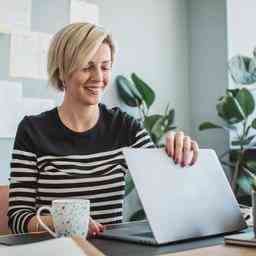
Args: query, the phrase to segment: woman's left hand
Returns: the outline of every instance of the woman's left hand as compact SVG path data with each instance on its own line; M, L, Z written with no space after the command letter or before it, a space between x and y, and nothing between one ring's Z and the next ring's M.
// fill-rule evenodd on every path
M168 155L173 158L173 159L176 164L180 164L183 167L189 165L193 165L196 161L198 157L199 148L197 142L192 140L191 140L189 136L185 136L183 132L179 132L175 133L170 131L171 132L167 132L165 149ZM192 153L192 158L191 156Z

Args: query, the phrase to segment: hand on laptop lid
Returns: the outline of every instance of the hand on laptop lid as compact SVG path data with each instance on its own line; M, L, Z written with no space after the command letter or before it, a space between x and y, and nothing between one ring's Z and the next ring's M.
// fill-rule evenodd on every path
M175 133L171 131L169 131L166 136L166 140L165 147L166 153L173 159L176 164L180 164L183 168L184 167L188 165L192 165L197 161L198 157L199 148L197 142L193 140L188 136L184 135L184 133L180 131L180 132Z

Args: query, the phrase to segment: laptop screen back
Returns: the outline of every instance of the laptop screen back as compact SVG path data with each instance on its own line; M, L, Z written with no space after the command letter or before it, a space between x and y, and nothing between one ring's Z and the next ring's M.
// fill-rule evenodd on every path
M162 243L212 235L235 231L246 227L236 200L220 163L214 151L207 149L200 149L198 161L192 166L182 168L178 165L176 165L163 149L124 149L124 153L130 173L132 176L140 199L146 214L155 238L158 243Z

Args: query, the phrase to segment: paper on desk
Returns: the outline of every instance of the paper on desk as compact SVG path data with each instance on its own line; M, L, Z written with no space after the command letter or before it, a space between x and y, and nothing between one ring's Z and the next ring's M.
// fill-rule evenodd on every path
M1 32L4 32L9 31L7 32L16 31L29 31L30 29L31 17L31 0L7 0L9 1L5 1L1 4L0 13L0 24ZM4 31L1 30L4 28Z
M32 243L30 244L23 245L9 246L8 247L2 246L0 248L0 255L17 256L25 256L29 255L44 256L54 256L59 255L64 256L68 256L72 255L77 256L84 256L86 255L80 247L70 238L56 238L58 239L53 239L45 241Z
M71 0L70 3L70 23L79 22L89 22L94 24L99 25L99 9L97 5L96 4L88 3L83 0Z
M25 77L39 79L47 79L47 74L46 70L47 62L47 54L51 39L53 35L42 33L30 32L16 33L11 34L10 59L10 76L15 77Z

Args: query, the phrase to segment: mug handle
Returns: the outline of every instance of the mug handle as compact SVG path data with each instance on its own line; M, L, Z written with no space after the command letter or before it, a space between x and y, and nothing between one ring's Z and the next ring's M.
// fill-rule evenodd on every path
M49 232L52 236L56 238L57 236L57 234L53 231L42 221L41 216L41 212L44 210L48 210L51 214L51 207L47 206L44 206L40 207L37 211L36 216L38 221L43 228Z

